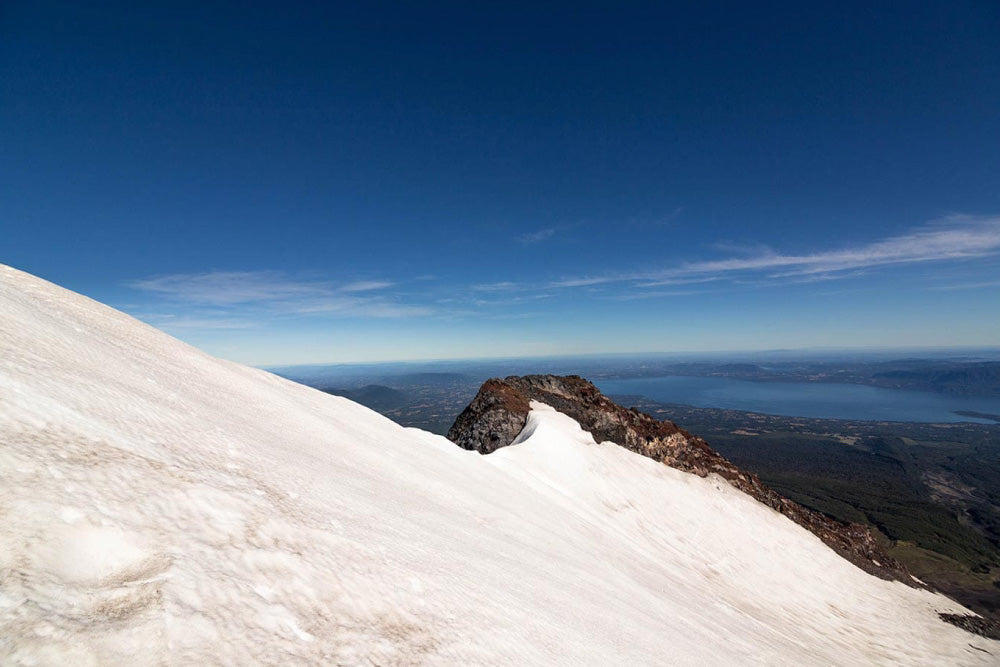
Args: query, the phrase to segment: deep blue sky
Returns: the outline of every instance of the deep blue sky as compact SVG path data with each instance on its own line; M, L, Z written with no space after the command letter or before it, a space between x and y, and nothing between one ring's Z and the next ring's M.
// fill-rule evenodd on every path
M595 352L1000 344L1000 3L984 2L639 3L351 3L193 4L5 2L0 10L0 260L111 304L215 354L258 364Z

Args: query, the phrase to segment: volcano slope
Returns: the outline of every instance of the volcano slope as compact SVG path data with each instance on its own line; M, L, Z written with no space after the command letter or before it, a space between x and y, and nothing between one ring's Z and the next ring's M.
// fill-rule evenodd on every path
M690 475L610 443L598 443L571 418L540 402L532 403L517 444L486 456L460 449L444 438L400 426L356 404L241 365L215 359L113 309L8 267L0 267L0 658L2 664L829 664L992 664L1000 654L1000 645L940 621L938 613L969 613L945 597L871 576L837 555L812 533L713 474Z

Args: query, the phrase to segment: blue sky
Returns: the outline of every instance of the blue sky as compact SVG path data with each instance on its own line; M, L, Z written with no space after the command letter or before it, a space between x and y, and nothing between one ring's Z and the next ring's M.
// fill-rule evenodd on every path
M985 2L767 3L553 3L295 4L9 2L0 11L0 260L124 310L214 354L253 364L269 364L619 352L1000 345L1000 5Z

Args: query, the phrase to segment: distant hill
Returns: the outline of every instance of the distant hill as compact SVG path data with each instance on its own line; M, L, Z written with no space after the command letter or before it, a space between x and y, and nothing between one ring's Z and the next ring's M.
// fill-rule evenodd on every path
M468 375L459 373L441 372L417 372L394 375L390 377L394 384L405 386L416 385L423 387L428 386L452 385L458 383L469 383L475 381Z
M354 389L326 388L321 389L326 393L344 397L377 411L384 411L396 409L406 404L408 399L406 394L396 389L380 385L369 385Z
M896 369L877 372L872 375L874 384L899 388L920 389L955 395L1000 396L1000 362L974 362L969 363L927 364L923 367L908 369Z

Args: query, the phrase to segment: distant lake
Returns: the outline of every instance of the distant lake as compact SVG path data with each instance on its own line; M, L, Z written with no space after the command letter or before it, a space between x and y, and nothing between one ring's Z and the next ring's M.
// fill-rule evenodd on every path
M856 420L875 420L921 422L960 422L995 423L991 421L957 415L954 411L963 410L1000 415L1000 398L956 397L928 392L891 389L849 384L757 382L715 377L662 376L649 378L600 380L596 383L603 393L610 395L638 395L656 401L708 408L719 408L786 416Z

